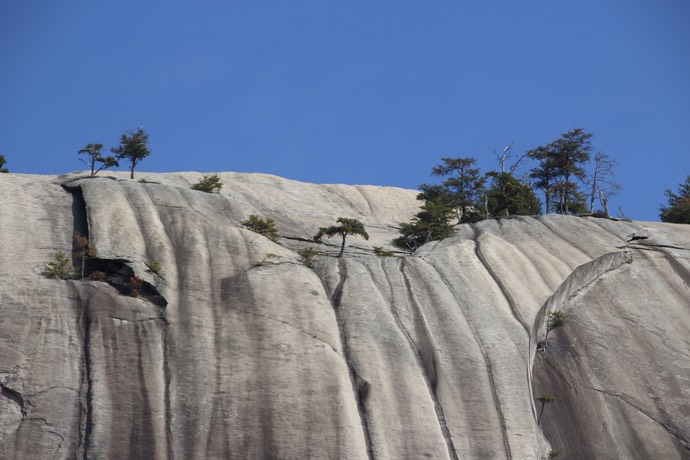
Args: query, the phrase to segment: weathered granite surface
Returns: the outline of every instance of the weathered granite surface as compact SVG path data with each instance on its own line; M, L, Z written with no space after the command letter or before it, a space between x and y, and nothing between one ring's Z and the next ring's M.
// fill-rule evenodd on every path
M201 177L200 173L140 174L135 182L124 173L109 173L94 179L78 174L59 176L0 174L0 458L123 458L172 459L243 458L319 459L482 458L538 459L557 449L563 458L690 458L690 225L621 222L564 216L516 217L458 226L454 237L422 247L413 255L377 257L372 247L389 248L398 222L408 221L419 209L415 191L385 187L305 184L263 174L219 173L224 186L220 196L189 190ZM88 234L99 254L86 268L135 273L147 282L143 298L130 298L116 282L46 280L40 272L56 250L75 254L72 233ZM316 246L310 240L320 226L332 225L339 216L363 221L371 239L349 238L345 257L338 259L339 240ZM240 222L253 213L274 219L283 238L281 246L242 228ZM551 332L545 352L536 350L545 333L544 316L554 308L568 313L568 325ZM325 252L310 269L303 264L296 250L310 246ZM535 398L543 394L555 396L536 423L542 408ZM151 261L161 262L160 276L146 268Z

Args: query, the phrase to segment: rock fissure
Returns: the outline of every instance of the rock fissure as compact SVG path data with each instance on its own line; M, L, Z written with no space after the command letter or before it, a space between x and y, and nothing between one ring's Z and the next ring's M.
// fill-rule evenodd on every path
M363 432L367 451L367 457L371 460L375 459L365 404L369 389L369 383L357 373L351 354L344 323L341 311L344 286L347 279L347 273L346 262L340 258L338 261L339 279L338 283L333 292L331 298L331 303L333 307L338 328L342 351L348 370Z
M506 300L513 316L522 326L528 337L530 334L529 327L519 311L513 298L512 295L495 271L488 262L486 258L482 253L480 239L481 234L477 230L473 228L474 235L473 240L475 244L475 253L478 259L482 264L500 290L503 296Z
M670 422L665 422L643 408L624 393L601 389L584 385L580 383L581 387L589 390L598 392L618 399L633 408L640 413L661 426L664 430L677 439L686 450L690 451L690 441L686 437L682 435L677 427L671 426Z
M454 460L458 460L458 456L452 434L448 426L444 410L437 392L437 376L435 362L432 358L431 369L428 369L429 365L425 363L420 349L402 323L393 304L391 304L391 309L397 326L401 331L408 342L408 346L414 351L419 367L423 372L421 373L424 380L430 397L434 405L435 414L443 437L446 442L449 457ZM405 266L406 262L404 259L400 261L399 270L408 296L408 300L415 312L415 315L423 325L423 332L427 335L426 340L427 344L431 349L432 356L434 353L431 337L426 324L422 316L420 307L414 295L409 277L405 274Z
M90 305L87 304L81 314L81 323L80 327L82 335L82 354L80 398L81 411L80 412L80 440L79 447L82 451L82 456L84 460L90 459L90 449L91 439L94 427L93 410L93 365L91 353L91 341L90 337L92 320L91 318ZM79 297L79 292L77 289L77 294Z
M476 344L477 344L484 362L493 402L493 405L499 420L504 451L507 459L512 459L512 455L510 445L508 438L505 418L501 404L500 398L498 396L497 386L494 377L492 364L487 352L487 350L476 327L471 321L467 321L470 330ZM446 290L452 295L458 305L461 304L455 293L450 282L442 272L438 270L433 265L429 265L434 269L445 286Z
M0 382L0 394L14 403L19 407L22 418L27 416L26 406L28 402L20 392L11 388L4 384Z
M259 317L275 322L286 325L296 330L301 333L306 335L326 345L337 354L342 357L344 357L333 345L327 342L316 335L302 329L286 321L276 319L259 313L241 309L230 306L230 308L234 311Z

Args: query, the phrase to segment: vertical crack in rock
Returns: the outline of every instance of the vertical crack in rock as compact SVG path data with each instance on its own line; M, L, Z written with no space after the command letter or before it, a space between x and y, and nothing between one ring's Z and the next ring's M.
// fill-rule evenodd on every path
M475 243L475 255L484 267L500 290L507 302L513 316L522 326L526 333L528 338L525 374L527 380L531 406L534 414L536 414L536 408L534 401L531 366L531 352L532 348L530 328L522 316L518 309L515 301L503 282L488 262L483 253L481 247L480 238L481 234L473 227L473 239ZM499 226L501 221L499 219Z
M500 399L498 396L497 387L494 377L492 364L480 335L475 326L470 321L466 321L469 327L473 337L478 346L487 371L487 376L495 409L499 420L504 450L507 459L512 459L512 454L508 437L506 423ZM430 265L436 272L448 291L453 297L458 305L462 305L461 304L454 291L449 280L444 276L442 272L438 270L432 265Z
M422 352L421 347L417 346L407 330L403 325L394 306L391 303L391 310L396 324L403 334L414 353L420 368L430 397L433 403L437 419L442 435L445 439L449 456L453 460L458 460L457 454L452 435L447 425L445 413L440 400L436 392L437 386L437 377L434 348L433 348L429 330L421 313L421 309L412 292L412 286L408 276L405 272L406 260L402 259L399 265L399 269L410 304L414 309L416 320L422 324L425 344L430 352L431 356L426 359L422 356Z
M340 311L344 286L347 279L347 270L345 260L339 258L338 265L340 278L338 284L332 293L331 300L334 309L336 321L337 321L343 354L347 365L354 394L366 443L367 455L370 460L374 459L371 437L369 430L368 421L366 414L365 404L369 391L369 383L357 374L352 359L342 316Z
M163 369L164 385L164 404L166 437L167 459L173 459L174 455L172 443L172 426L171 392L170 390L171 382L167 340L168 327L165 323L161 329L161 336L163 351L163 361L162 365Z
M480 238L481 234L473 227L474 236L473 239L475 243L475 253L477 257L496 284L509 305L512 315L522 326L528 336L530 335L529 327L519 311L513 298L509 291L505 286L500 277L496 273L484 256L481 247Z
M78 290L75 289L77 296L77 306L84 309L81 315L81 327L83 335L82 345L83 349L83 353L81 394L82 406L82 422L80 423L83 434L82 441L80 446L83 450L83 460L89 460L89 450L93 428L93 397L92 364L90 337L91 322L90 309L89 305L82 306L81 297Z

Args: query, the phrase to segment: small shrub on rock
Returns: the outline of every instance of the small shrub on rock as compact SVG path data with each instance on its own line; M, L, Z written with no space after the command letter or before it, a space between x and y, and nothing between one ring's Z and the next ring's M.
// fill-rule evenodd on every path
M129 291L129 296L137 298L141 296L141 290L143 286L143 280L135 275L131 277L124 283L124 287Z
M192 191L193 190L201 191L207 193L219 193L222 187L222 184L218 175L214 174L215 175L205 176L196 184L191 187Z
M374 254L380 257L393 257L394 253L391 251L383 249L383 247L374 246L373 248Z
M249 230L264 236L275 243L280 244L278 231L273 220L269 218L262 218L254 214L253 214L248 217L250 218L240 223Z
M43 275L48 278L67 280L78 278L79 274L77 270L69 260L64 252L56 252L53 257L53 259L44 265Z
M321 254L321 252L311 247L305 247L307 248L299 249L298 253L301 259L302 263L306 266L310 268L313 266L316 261L316 257Z
M92 281L98 281L103 282L107 281L107 275L105 272L101 271L94 271L88 278Z
M152 262L145 263L149 271L150 271L162 278L162 267L160 262L158 261L150 261Z

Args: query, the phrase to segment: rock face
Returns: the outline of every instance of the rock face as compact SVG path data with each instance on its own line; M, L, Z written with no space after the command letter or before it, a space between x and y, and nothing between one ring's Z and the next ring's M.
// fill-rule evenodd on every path
M202 459L211 458L352 459L486 458L540 459L557 450L562 458L690 458L690 226L555 216L505 218L456 227L454 237L422 247L413 255L378 257L372 251L376 245L390 250L398 222L408 221L418 210L415 191L383 187L304 184L267 175L222 173L223 192L216 196L188 189L202 177L199 173L140 174L141 181L126 180L126 173L111 173L109 177L0 175L0 458L90 458ZM57 250L71 255L78 266L73 232L89 235L99 255L86 263L87 272L105 271L110 282L48 279L40 273ZM318 246L310 241L320 226L333 225L339 216L360 219L371 239L350 238L344 258L336 258L340 241ZM240 223L252 214L275 219L283 245L244 229ZM567 313L568 324L550 332L546 349L541 352L547 314L555 309ZM131 297L122 283L133 274L144 280L141 297ZM308 246L324 251L310 268L304 265L297 251ZM555 400L543 406L537 398L549 394ZM150 269L154 261L161 265L158 274Z

